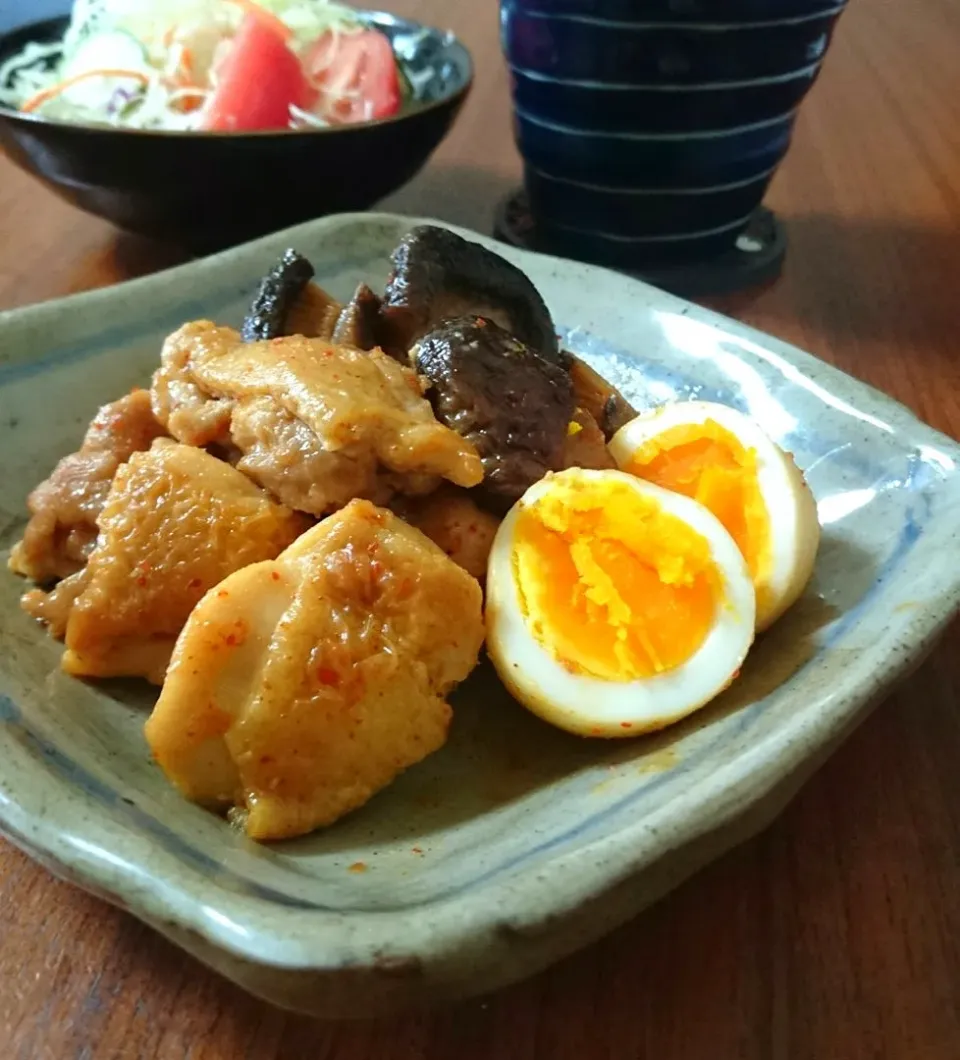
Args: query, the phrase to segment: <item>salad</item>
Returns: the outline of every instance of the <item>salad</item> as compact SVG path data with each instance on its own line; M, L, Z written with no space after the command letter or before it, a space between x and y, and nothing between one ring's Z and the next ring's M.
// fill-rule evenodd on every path
M75 0L70 23L61 43L31 43L0 67L0 104L53 119L140 129L192 131L251 131L323 127L385 118L397 113L409 86L388 38L350 8L329 0Z

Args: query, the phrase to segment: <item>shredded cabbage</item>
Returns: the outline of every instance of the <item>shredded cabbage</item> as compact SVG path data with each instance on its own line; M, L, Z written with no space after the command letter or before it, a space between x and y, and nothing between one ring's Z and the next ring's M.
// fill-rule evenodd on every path
M0 66L0 104L17 109L26 107L41 115L62 120L146 129L184 130L197 129L201 108L216 84L215 64L244 18L244 6L234 0L75 0L69 25L61 44L31 44ZM334 36L327 60L332 63L340 36L366 28L356 10L331 0L256 0L257 5L283 21L292 33L288 46L300 53L328 31ZM110 62L109 74L77 64L78 53L101 35L124 33L140 46L143 58L136 63L124 62L125 77ZM323 127L323 119L297 108L291 108L291 128Z

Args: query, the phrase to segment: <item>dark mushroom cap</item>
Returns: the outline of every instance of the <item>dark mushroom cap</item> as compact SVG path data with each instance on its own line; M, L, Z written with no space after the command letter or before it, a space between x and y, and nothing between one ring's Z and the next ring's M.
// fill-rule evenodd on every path
M398 246L392 256L394 269L385 291L384 314L397 345L406 350L419 338L454 317L480 316L493 321L550 361L559 360L558 343L550 313L536 288L523 272L497 254L446 229L433 226L419 226L411 231Z
M250 342L272 339L286 335L287 316L301 294L314 275L314 268L308 260L291 248L284 252L278 264L271 269L261 281L260 286L242 326L241 333L243 341Z
M569 374L487 318L474 316L449 320L422 338L411 350L411 362L433 384L428 394L440 421L474 444L482 460L485 476L480 488L501 507L518 499L527 488L560 464L568 428L574 412L573 389Z

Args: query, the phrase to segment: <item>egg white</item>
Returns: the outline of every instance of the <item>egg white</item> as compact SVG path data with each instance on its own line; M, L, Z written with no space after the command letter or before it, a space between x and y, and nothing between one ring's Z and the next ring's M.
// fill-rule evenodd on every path
M662 728L695 711L716 696L734 679L753 641L755 620L755 592L745 561L731 536L711 513L699 503L622 472L569 469L538 481L510 511L495 536L488 567L486 613L487 651L502 681L516 699L541 718L567 731L586 736L627 737ZM560 478L623 482L636 492L655 501L665 513L681 520L708 542L711 558L718 571L722 596L712 626L700 648L687 661L669 671L649 677L618 682L571 672L532 633L515 575L514 546L518 517L523 507L548 494Z
M752 419L732 407L705 401L676 402L639 415L621 428L609 443L610 452L619 467L627 466L638 449L664 432L678 426L702 424L711 419L735 437L747 449L752 449L756 452L757 484L767 511L770 534L770 570L758 585L757 628L761 632L778 619L801 595L813 572L820 539L820 528L815 500L792 456L776 445Z

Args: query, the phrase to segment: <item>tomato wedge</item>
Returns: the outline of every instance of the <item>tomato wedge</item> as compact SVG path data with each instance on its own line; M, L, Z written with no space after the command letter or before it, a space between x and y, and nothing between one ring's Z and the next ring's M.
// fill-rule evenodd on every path
M287 46L283 37L269 22L256 13L246 14L219 70L219 82L205 108L200 127L205 130L238 131L285 129L290 125L290 106L309 107L316 96L305 75L299 59Z
M309 48L304 57L304 65L319 93L314 111L321 118L335 124L356 122L389 117L400 109L401 95L398 71L392 45L386 36L373 28L357 32L336 34L327 31Z

